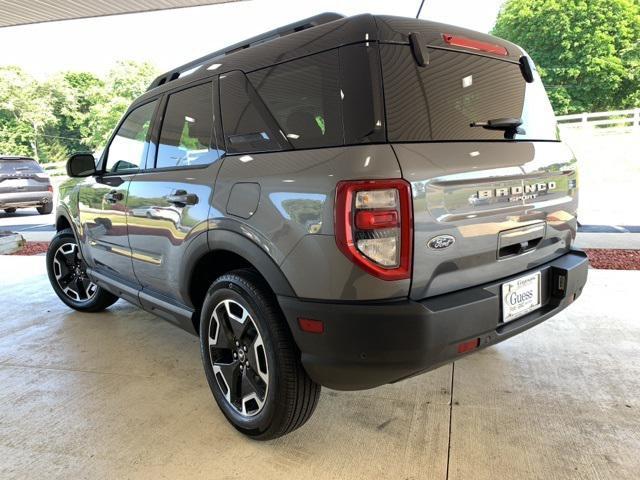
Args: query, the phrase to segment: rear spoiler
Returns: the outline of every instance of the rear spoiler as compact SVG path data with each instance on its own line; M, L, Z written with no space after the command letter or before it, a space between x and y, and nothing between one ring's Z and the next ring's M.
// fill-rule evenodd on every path
M341 14L330 12L325 12L258 35L206 55L162 74L155 78L148 88L147 91L169 82L176 80L185 72L194 71L207 62L229 55L238 51L256 46L284 36L344 18Z

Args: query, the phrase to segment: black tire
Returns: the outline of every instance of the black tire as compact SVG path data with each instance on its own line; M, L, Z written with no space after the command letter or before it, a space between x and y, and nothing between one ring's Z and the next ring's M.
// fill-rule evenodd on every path
M118 297L91 282L86 277L85 270L86 266L80 256L76 253L74 266L80 269L81 274L73 278L80 277L79 281L84 285L89 285L92 293L88 294L87 287L84 287L86 298L76 294L78 298L74 298L63 290L63 279L74 273L67 263L66 265L59 255L65 255L59 252L61 248L67 248L70 253L66 255L73 256L73 250L71 245L75 245L76 252L79 250L75 236L71 229L66 229L57 233L50 243L46 258L48 276L53 289L60 299L67 305L76 310L86 312L98 312L107 308L117 301ZM77 290L83 290L76 287Z
M40 207L37 207L37 212L38 210L39 214L44 215L52 213L53 209L53 203L47 203Z
M16 212L17 208L11 207L13 208L8 208L4 209L5 212L9 214L12 214Z
M201 353L206 377L218 406L229 422L240 432L254 439L267 440L282 436L302 426L313 414L319 398L321 387L310 379L300 362L300 355L273 294L260 276L251 269L231 271L215 280L208 292L203 305L200 324ZM261 356L255 340L248 351L253 352L254 366L249 353L241 355L251 364L238 374L236 393L242 405L242 411L228 399L222 381L227 385L227 392L233 391L221 376L221 371L218 367L218 379L214 371L212 355L216 357L216 366L222 365L220 353L228 350L237 357L228 356L229 368L238 362L232 358L240 358L242 344L235 353L232 349L210 345L209 337L213 327L216 344L238 345L230 336L234 334L229 327L225 338L214 316L214 309L221 323L232 321L228 315L225 321L225 301L237 308L242 308L251 316L239 328L245 328L260 338L264 347ZM267 376L267 382L262 382L266 387L261 405L251 417L246 414L245 402L250 395L244 395L245 379L251 375L255 378L246 384L260 382L257 372Z

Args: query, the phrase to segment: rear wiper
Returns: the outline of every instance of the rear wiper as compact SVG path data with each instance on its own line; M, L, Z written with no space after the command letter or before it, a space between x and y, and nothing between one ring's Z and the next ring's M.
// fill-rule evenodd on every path
M504 137L507 139L513 139L516 134L524 135L526 132L521 126L523 122L521 118L501 118L497 119L492 119L485 121L472 122L469 127L481 127L490 130L500 130L504 131Z

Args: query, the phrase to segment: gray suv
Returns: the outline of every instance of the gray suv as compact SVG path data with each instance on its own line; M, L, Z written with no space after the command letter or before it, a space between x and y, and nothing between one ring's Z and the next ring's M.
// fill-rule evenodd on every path
M524 331L560 312L579 296L586 282L588 262L584 253L571 248L576 233L577 181L575 156L558 138L554 115L534 65L522 48L498 38L443 24L389 16L321 14L229 47L159 76L121 119L99 161L86 154L73 155L66 168L73 179L62 187L55 237L46 256L52 287L64 303L80 311L100 311L122 298L199 336L204 369L215 400L232 426L258 440L278 437L302 425L314 412L322 385L339 390L367 389L417 375Z
M36 207L40 214L50 214L53 210L53 188L49 177L35 160L27 157L11 156L0 156L0 208L7 213L15 213L18 208Z

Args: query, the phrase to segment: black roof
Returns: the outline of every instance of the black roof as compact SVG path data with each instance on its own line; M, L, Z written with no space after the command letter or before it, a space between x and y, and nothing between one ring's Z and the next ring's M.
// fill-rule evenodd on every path
M496 57L517 62L523 52L518 46L493 36L450 25L411 18L365 14L349 17L344 17L335 13L324 13L257 36L230 46L195 60L161 75L154 80L146 93L134 102L135 105L168 90L233 70L240 70L246 73L279 63L350 44L372 41L384 43L409 44L409 35L417 31L429 47L456 50L461 49L444 41L444 34L455 35L505 47L509 55ZM490 52L482 55L493 56Z

